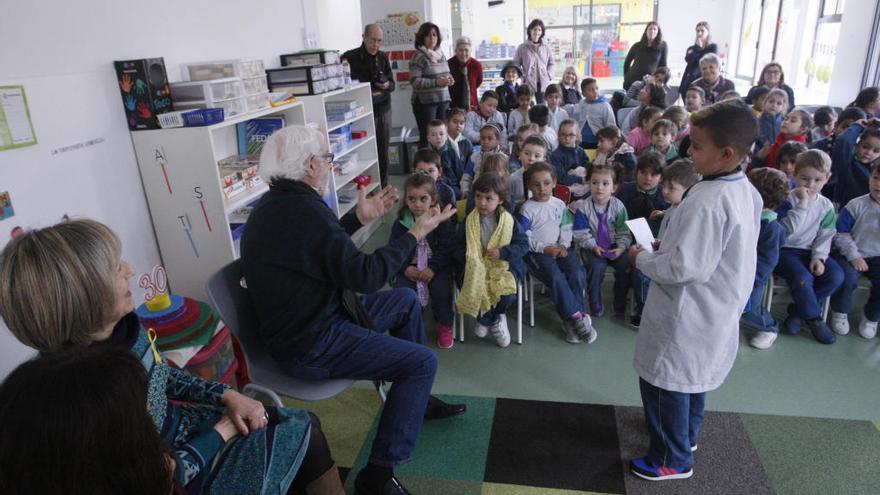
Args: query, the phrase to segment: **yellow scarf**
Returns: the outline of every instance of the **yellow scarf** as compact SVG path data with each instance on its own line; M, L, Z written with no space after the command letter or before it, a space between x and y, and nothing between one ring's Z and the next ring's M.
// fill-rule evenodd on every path
M503 260L489 260L484 256L481 240L479 212L475 209L466 218L466 258L464 283L456 304L459 312L475 317L487 311L500 301L501 296L516 293L516 281L508 269L509 263ZM500 206L501 212L497 227L490 238L486 249L499 249L510 244L513 233L513 217Z

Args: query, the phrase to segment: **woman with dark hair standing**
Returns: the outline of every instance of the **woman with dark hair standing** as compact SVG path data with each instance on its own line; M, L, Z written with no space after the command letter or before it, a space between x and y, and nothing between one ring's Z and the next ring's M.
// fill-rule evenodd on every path
M0 419L4 432L0 437L0 491L7 494L116 495L168 495L172 490L172 476L176 465L155 428L146 406L148 379L143 366L133 354L118 349L73 349L41 356L22 364L9 375L0 387Z
M533 19L527 27L527 40L519 45L516 50L513 62L521 67L523 72L523 82L530 87L536 98L537 103L543 103L543 93L545 88L552 83L552 79L555 75L555 63L550 45L543 43L545 28L543 21L539 19Z
M784 73L781 65L777 62L770 62L764 66L757 84L750 89L744 100L747 104L752 104L755 97L761 87L765 87L770 90L777 88L784 90L788 96L788 112L795 107L794 93L792 88L784 83Z
M412 105L419 132L419 148L427 147L427 123L435 119L444 120L451 101L450 93L448 88L454 84L454 80L450 73L448 62L441 48L442 38L438 26L429 22L422 24L416 34L414 44L416 49L410 61L410 83L413 89L412 100Z
M641 79L646 75L651 74L659 67L667 67L667 45L662 38L662 32L658 23L653 21L648 23L640 41L636 42L630 49L624 61L624 90L628 90L632 83Z
M685 100L687 91L693 81L702 77L699 62L702 57L709 53L717 54L718 50L717 45L711 42L710 27L706 21L699 21L695 28L696 35L694 45L688 48L685 58L687 65L683 73L679 88L679 92L683 101Z

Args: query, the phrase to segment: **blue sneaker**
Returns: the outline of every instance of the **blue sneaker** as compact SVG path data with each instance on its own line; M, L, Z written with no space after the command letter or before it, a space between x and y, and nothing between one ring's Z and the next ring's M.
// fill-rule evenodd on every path
M634 475L649 481L657 481L690 478L693 474L693 467L691 466L681 469L669 467L656 467L645 458L638 458L630 461L630 468Z
M821 343L826 344L832 344L837 340L834 334L823 320L820 318L813 320L806 321L807 326L811 331L815 339Z
M796 334L800 331L803 320L797 315L793 304L790 304L787 309L788 315L784 322L784 324L788 332L792 334Z

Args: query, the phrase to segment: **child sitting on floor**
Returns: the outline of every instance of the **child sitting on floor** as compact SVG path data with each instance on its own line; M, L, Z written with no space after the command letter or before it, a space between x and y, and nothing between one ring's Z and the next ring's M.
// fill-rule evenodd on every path
M824 344L833 344L836 338L823 320L822 302L833 294L844 280L841 268L829 255L835 230L835 211L832 202L821 195L821 190L830 175L831 161L827 154L818 150L809 150L798 155L795 167L796 187L777 209L779 220L789 236L781 249L776 271L788 284L793 302L788 307L788 316L784 322L789 333L798 333L804 321L816 340Z
M522 167L510 174L510 202L514 207L525 200L527 192L524 175L532 164L543 161L547 158L548 152L548 148L546 143L542 137L537 135L533 135L528 137L524 143L519 155L519 160Z
M446 121L447 133L449 141L454 145L458 156L464 164L473 152L473 145L463 132L467 117L467 113L464 109L458 108L452 108L447 112Z
M766 143L773 143L781 131L781 126L788 108L788 96L786 92L779 88L775 88L767 93L763 101L762 112L758 118L759 132L759 136L755 146L760 150Z
M676 125L672 121L660 118L651 128L651 145L647 148L645 152L650 151L656 152L663 156L666 161L670 162L678 158L678 151L676 146L673 141L678 132Z
M589 161L584 149L577 145L578 133L578 125L576 121L569 119L560 124L559 146L550 154L550 161L555 169L554 178L558 183L569 186L583 183ZM586 191L579 191L582 196Z
M529 124L520 127L514 136L514 139L511 147L509 165L509 173L513 172L521 167L518 157L525 140L530 136L538 133L537 125Z
M454 317L452 304L453 294L450 275L452 243L455 228L450 220L441 224L425 238L418 242L412 259L396 276L394 287L399 288L407 287L416 290L423 309L430 303L436 324L438 348L448 349L453 346L454 338L452 325ZM435 182L427 173L419 171L407 177L403 185L404 201L390 235L392 241L407 234L415 220L436 205Z
M584 314L583 295L585 282L583 266L575 249L571 249L573 216L562 200L552 196L556 184L553 167L543 161L532 165L524 176L532 196L520 208L517 218L529 241L529 252L525 260L532 274L551 290L551 296L562 322L562 327L567 343L594 342L598 333L592 328L590 317Z
M449 141L446 129L446 124L442 121L438 119L434 119L428 122L427 127L429 149L437 153L440 158L441 172L441 178L436 180L441 180L454 190L456 196L460 195L459 184L466 165L466 160L459 157L459 150L457 146Z
M532 91L529 86L524 84L518 87L516 91L516 98L517 106L508 113L507 126L508 134L512 135L518 127L530 124L529 115L529 111L533 95Z
M785 142L794 141L806 143L806 134L812 126L812 116L807 112L800 109L794 109L785 116L781 125L779 134L776 136L775 141L765 142L763 146L757 155L758 159L763 160L765 165L776 168L778 163L778 150Z
M498 94L492 90L487 90L481 97L477 109L468 113L463 132L473 145L480 144L480 135L481 131L486 125L493 124L498 128L501 134L500 143L503 147L507 145L506 116L497 110L499 99Z
M778 158L778 169L784 174L785 174L789 181L790 188L796 187L794 178L795 172L795 166L797 155L808 150L807 146L803 143L795 141L784 143L780 148Z
M765 287L778 262L781 248L786 241L787 235L784 227L778 222L775 210L788 196L790 190L788 177L780 171L767 167L753 169L748 175L749 180L761 196L763 205L757 248L757 261L754 283L750 298L741 317L741 323L755 332L748 341L751 346L760 349L768 349L778 337L778 323L764 306Z
M473 316L477 319L476 336L483 339L490 333L499 347L507 347L511 341L505 312L515 299L518 280L523 280L526 270L523 257L529 249L527 237L509 211L507 199L507 181L495 173L487 173L480 176L473 184L475 209L467 215L456 236L455 255L457 261L463 268L464 278L456 306L460 313Z
M689 112L693 113L701 109L705 106L706 98L705 92L702 88L693 86L687 89L685 100L685 109Z
M625 168L621 182L633 181L637 160L636 155L632 147L628 144L621 131L616 125L601 128L597 133L598 142L596 156L592 163L596 164L609 165L618 161Z
M503 81L501 85L497 86L495 90L498 98L498 109L506 118L511 111L517 107L517 91L520 86L517 82L522 76L522 72L520 66L513 62L509 62L502 68L502 75Z
M832 154L833 158L832 175L837 173L837 182L834 192L834 202L843 205L855 198L868 193L868 180L872 166L880 160L880 120L874 118L870 121L862 121L854 123L837 139Z
M590 315L598 317L604 314L601 292L601 287L606 267L610 265L615 269L614 296L614 314L621 315L625 314L626 296L630 283L630 275L626 256L622 255L631 242L631 235L625 223L628 219L626 209L622 202L613 196L617 188L617 180L621 172L619 168L607 165L591 165L587 177L590 187L590 197L578 201L569 205L575 213L573 236L576 245L585 251Z
M428 148L418 150L413 159L413 169L416 171L421 171L429 175L435 182L435 194L438 202L442 208L450 204L455 205L457 197L453 189L445 180L439 154L435 151Z
M821 106L813 114L813 122L814 126L810 133L807 140L811 143L827 138L833 133L837 117L835 110L829 106Z
M604 96L600 96L598 84L595 78L585 78L580 85L584 98L575 105L569 105L564 108L570 117L578 122L581 134L581 146L586 149L595 149L597 144L596 132L603 127L616 124L612 108L605 99Z
M626 140L632 147L636 156L640 155L645 149L651 145L651 131L655 123L661 119L662 113L659 107L647 106L640 112L638 120L638 125L626 136Z
M503 135L502 129L494 124L486 124L480 131L479 141L480 143L480 149L472 154L466 166L459 184L462 198L468 198L471 185L475 179L479 177L480 173L480 164L483 154L502 151L501 139Z
M551 152L557 148L558 144L558 136L556 130L549 125L550 116L548 106L541 104L531 107L528 112L529 122L537 126L538 134L542 136L548 144L548 148Z
M837 233L833 240L835 249L832 254L844 270L844 282L831 299L832 315L831 319L832 329L843 336L849 332L848 314L852 309L852 296L861 275L865 275L871 283L870 295L863 309L858 331L863 338L870 339L876 337L878 321L880 317L880 231L877 227L880 223L880 163L874 163L869 181L869 193L851 200L840 212L837 222Z
M544 95L544 99L549 111L549 124L558 135L560 125L563 121L569 119L569 114L561 107L563 96L559 85L555 84L551 84L547 86Z

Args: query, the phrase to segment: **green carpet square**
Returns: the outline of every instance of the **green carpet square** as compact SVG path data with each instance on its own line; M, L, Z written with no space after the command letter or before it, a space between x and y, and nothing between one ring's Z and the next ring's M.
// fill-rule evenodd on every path
M286 406L306 409L317 415L320 420L334 459L339 466L352 467L359 454L381 406L381 402L376 392L372 389L350 388L334 398L316 402L307 402L284 399Z
M741 414L742 419L754 447L760 456L766 472L778 493L845 493L849 495L878 493L876 477L865 474L880 472L880 438L871 422L841 420Z
M439 396L442 400L453 403L467 403L467 412L462 415L447 419L424 422L416 447L412 454L413 462L396 468L395 473L482 482L485 470L485 464L495 411L495 398L489 398L458 396ZM378 423L378 418L370 432L355 465L359 468L366 464Z
M607 495L596 492L592 492L534 487L516 485L493 483L484 483L482 489L481 495Z

